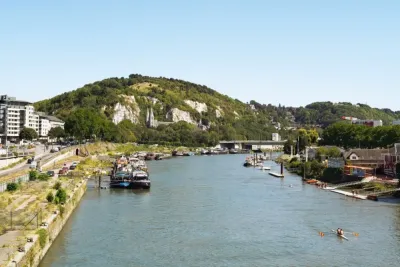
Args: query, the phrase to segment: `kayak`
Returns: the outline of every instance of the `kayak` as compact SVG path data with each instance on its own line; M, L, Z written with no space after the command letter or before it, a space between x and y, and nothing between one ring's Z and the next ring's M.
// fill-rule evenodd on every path
M336 231L332 229L333 232L340 238L342 238L346 240L350 240L348 238L343 235L338 234L337 231Z

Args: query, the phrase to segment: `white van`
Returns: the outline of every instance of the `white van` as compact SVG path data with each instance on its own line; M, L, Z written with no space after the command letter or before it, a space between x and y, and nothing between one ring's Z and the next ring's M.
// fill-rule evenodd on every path
M37 166L37 162L36 161L32 161L30 165L30 169L36 169Z

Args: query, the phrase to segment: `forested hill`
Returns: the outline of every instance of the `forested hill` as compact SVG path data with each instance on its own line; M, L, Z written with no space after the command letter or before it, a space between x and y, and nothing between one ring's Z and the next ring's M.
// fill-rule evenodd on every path
M64 93L53 98L35 103L35 108L39 111L43 111L59 117L67 122L66 127L75 127L80 117L104 122L89 126L83 124L80 129L69 129L71 134L94 135L107 135L114 131L105 128L115 127L110 124L105 125L104 120L111 122L117 126L123 123L119 132L123 132L132 126L125 121L129 121L135 126L134 135L141 141L156 142L162 140L174 143L189 143L193 140L182 140L184 129L180 137L178 132L183 128L195 134L204 143L215 143L215 140L264 139L271 139L272 132L278 132L274 127L277 121L273 121L274 118L283 124L288 125L283 115L285 111L271 105L267 109L256 111L253 106L219 93L205 86L171 78L142 76L138 74L133 74L126 78L110 78L89 84L70 92ZM148 114L147 109L153 110L155 121L152 125L146 125ZM285 137L285 130L280 133ZM189 135L185 131L185 138Z
M335 103L329 102L315 102L304 107L296 108L288 108L294 115L296 122L303 124L318 124L326 126L327 125L337 121L343 116L354 117L360 119L367 119L382 120L386 125L392 123L392 121L400 118L400 111L393 111L389 109L383 109L373 108L365 104L354 104L346 102Z
M377 109L361 104L321 102L313 103L301 108L260 104L253 100L248 104L219 93L205 86L181 80L161 77L151 77L133 74L126 78L111 78L85 85L81 88L35 103L35 108L39 111L43 111L59 117L66 121L66 129L69 134L85 137L96 135L110 140L119 141L137 140L142 142L155 143L167 142L173 144L214 144L219 140L238 140L242 139L253 140L269 140L273 132L279 132L283 139L296 134L285 129L289 126L311 126L320 125L324 126L340 120L341 116L350 116L362 119L381 119L387 124L395 119L400 118L400 112L394 112L388 109ZM152 111L154 118L149 125L149 115L148 110ZM281 128L277 127L279 121Z

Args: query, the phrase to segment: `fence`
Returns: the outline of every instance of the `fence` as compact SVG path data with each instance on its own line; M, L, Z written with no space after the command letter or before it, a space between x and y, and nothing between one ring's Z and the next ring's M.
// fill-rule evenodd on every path
M5 182L1 182L0 185L0 192L2 192L6 191L7 187L7 184L15 182L16 183L25 182L29 181L29 174L26 174L15 178L13 178Z

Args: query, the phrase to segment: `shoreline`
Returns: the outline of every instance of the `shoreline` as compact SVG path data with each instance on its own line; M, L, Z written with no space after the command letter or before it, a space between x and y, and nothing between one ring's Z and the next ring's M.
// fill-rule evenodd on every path
M28 234L26 238L32 238L32 242L27 242L24 244L25 252L15 252L13 256L5 266L9 267L16 266L24 266L37 267L53 243L76 208L79 204L87 189L87 180L82 177L81 181L76 185L73 191L69 196L67 202L63 205L64 211L51 214L42 221L48 224L46 225L42 225L36 230L34 234ZM46 237L42 239L41 234L38 234L39 231L46 232Z

